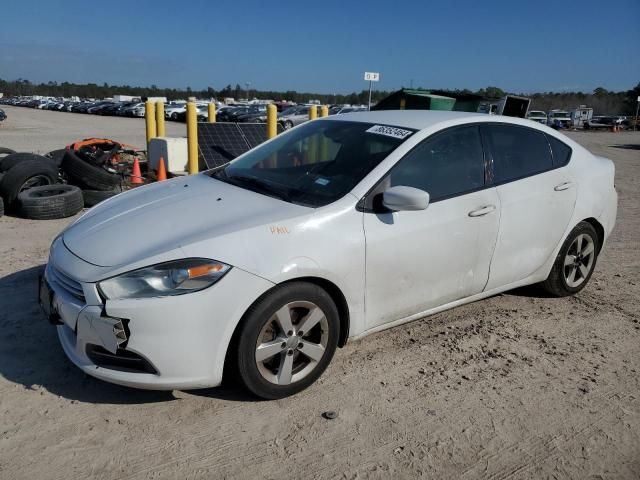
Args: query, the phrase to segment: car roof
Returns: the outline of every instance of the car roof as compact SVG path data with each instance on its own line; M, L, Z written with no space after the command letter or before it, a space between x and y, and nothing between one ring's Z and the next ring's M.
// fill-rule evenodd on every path
M486 119L488 114L480 113L461 112L451 111L419 110L384 110L380 111L370 111L346 113L338 116L329 117L334 121L354 121L370 123L377 123L421 130L432 126L442 122L454 120L463 120Z

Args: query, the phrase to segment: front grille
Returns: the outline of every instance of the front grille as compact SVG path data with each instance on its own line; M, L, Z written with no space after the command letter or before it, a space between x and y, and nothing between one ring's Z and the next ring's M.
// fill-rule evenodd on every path
M100 367L120 371L139 373L146 373L157 374L157 370L152 366L150 362L143 357L133 352L118 348L115 355L100 346L92 344L87 344L86 349L86 353L89 359L96 365Z
M49 281L55 284L70 295L84 303L85 301L84 291L80 282L76 281L56 267L51 261L47 266L47 277Z

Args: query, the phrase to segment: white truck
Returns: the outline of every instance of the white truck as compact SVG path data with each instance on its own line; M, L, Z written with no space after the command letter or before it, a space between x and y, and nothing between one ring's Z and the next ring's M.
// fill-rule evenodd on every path
M558 129L570 128L572 125L572 120L570 114L565 110L557 109L553 109L548 112L547 119L547 125L553 128Z

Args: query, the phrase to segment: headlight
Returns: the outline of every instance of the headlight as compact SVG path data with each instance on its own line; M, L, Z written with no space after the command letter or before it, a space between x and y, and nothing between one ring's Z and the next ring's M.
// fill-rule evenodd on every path
M99 282L98 287L103 296L109 299L145 298L180 295L201 290L212 285L222 278L231 269L229 265L209 259L194 258L168 262L136 270Z

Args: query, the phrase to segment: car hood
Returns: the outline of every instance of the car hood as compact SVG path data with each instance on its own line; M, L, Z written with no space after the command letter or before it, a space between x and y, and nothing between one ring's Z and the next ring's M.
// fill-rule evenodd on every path
M292 204L231 185L212 178L207 175L201 174L171 180L137 188L109 199L90 210L63 233L64 244L73 254L94 265L106 267L118 267L130 264L174 250L204 239L219 236L301 215L308 214L311 209Z

